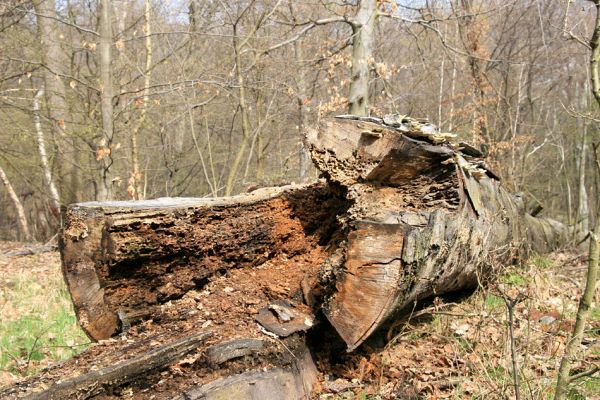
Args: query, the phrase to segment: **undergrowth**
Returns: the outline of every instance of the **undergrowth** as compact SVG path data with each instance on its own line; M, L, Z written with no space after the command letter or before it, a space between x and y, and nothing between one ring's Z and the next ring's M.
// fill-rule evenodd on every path
M60 261L57 253L46 253L33 256L11 258L0 256L0 386L11 383L20 377L30 375L55 362L69 358L85 349L88 339L77 324L71 301L60 271Z
M427 312L396 331L394 342L381 353L366 349L345 372L329 378L319 396L323 399L506 399L515 399L514 384L506 299L521 298L514 308L514 338L521 399L552 399L557 369L567 339L571 332L586 270L585 256L566 252L544 256L534 256L522 265L509 266L495 283L479 289L472 296L456 304L437 299ZM600 309L596 302L591 314L583 345L578 352L573 373L584 372L600 362ZM569 399L600 399L600 379L597 375L583 378L572 385ZM345 381L354 383L355 388L334 394L328 387L342 387Z

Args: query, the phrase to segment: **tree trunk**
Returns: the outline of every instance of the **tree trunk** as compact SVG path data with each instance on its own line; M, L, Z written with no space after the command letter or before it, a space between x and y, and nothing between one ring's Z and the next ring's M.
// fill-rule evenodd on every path
M349 96L349 113L354 115L365 116L369 114L369 87L370 65L373 61L374 29L377 16L376 0L361 0L358 12L355 19L351 25L353 30L352 51L352 61L350 91Z
M98 156L101 163L99 188L97 196L98 200L105 201L112 199L112 183L110 177L110 169L112 165L112 157L111 152L114 133L113 92L112 67L112 51L113 39L111 15L111 4L109 0L101 0L99 5L100 13L99 23L100 37L99 50L101 106L103 137L101 152Z
M78 164L79 154L74 136L69 136L69 128L68 124L72 121L66 99L66 89L63 81L64 67L68 62L61 47L59 38L60 34L56 22L57 16L54 0L34 1L33 4L37 17L38 30L41 44L43 62L45 67L44 72L44 80L45 94L54 142L59 143L64 140L68 140L69 151L61 155L61 160L58 164L66 163L69 167L69 180L63 178L66 168L61 167L63 172L59 175L63 190L61 190L66 204L78 201L80 194L81 171Z
M225 188L225 195L230 196L233 192L235 185L235 181L245 152L251 139L250 130L251 130L248 109L246 101L246 90L244 77L242 69L242 59L241 55L242 47L240 43L240 38L238 37L237 24L235 24L233 30L233 46L235 58L235 68L236 80L238 85L239 105L241 117L242 138L238 148L234 159L229 171ZM247 39L241 42L243 43L247 42Z
M320 247L325 230L329 236L334 228L344 239L327 264L333 267L335 289L324 305L325 314L349 347L354 349L376 330L385 327L415 302L432 296L475 287L482 276L491 273L491 265L507 263L523 251L545 252L562 243L569 229L555 221L533 218L525 212L522 201L508 194L482 162L455 150L444 135L432 131L432 126L406 118L394 123L397 127L355 120L327 121L309 135L307 141L315 163L333 185L331 189L310 187L264 190L245 196L214 200L159 200L143 202L86 203L72 206L67 214L62 249L65 276L82 326L93 339L103 339L119 332L120 315L132 320L150 318L161 304L183 296L219 271L256 266L284 254L308 254ZM343 228L332 222L337 219L344 222ZM466 153L477 151L464 144Z
M481 21L481 17L474 14L472 0L461 0L461 8L465 15L462 19L462 24L459 25L462 39L465 47L468 53L468 59L469 69L471 76L471 85L473 100L474 111L473 130L473 141L478 145L482 144L489 145L491 140L488 129L488 125L487 114L485 110L486 104L486 85L484 72L485 62L481 59L489 57L482 41L485 33L485 26Z
M40 114L39 97L43 96L43 91L39 90L33 98L33 109L34 123L36 131L36 137L38 146L38 150L42 164L42 167L46 183L49 189L52 201L53 212L56 216L60 216L60 198L52 176L52 173L48 161L46 150L45 141L40 118Z
M145 40L146 60L144 74L144 87L140 115L138 120L131 134L131 157L132 169L131 176L129 180L128 192L133 199L140 200L144 198L141 184L142 176L139 164L139 155L138 138L139 132L145 121L147 113L149 98L149 92L151 75L152 59L152 41L150 20L151 14L151 6L149 0L144 0L144 28Z
M388 123L396 127L354 120L326 121L318 131L310 131L307 138L314 162L330 181L343 186L352 205L344 217L348 231L342 257L337 254L330 261L335 287L323 307L326 316L352 351L374 332L385 330L398 318L412 310L416 302L435 296L476 287L482 276L490 275L495 267L511 262L516 255L529 251L546 252L565 242L569 232L566 226L551 220L534 218L525 212L523 202L507 193L482 162L455 150L455 146L446 143L446 135L435 132L433 127L408 118Z
M0 179L5 187L14 205L17 215L17 221L25 241L32 241L33 238L30 232L29 227L22 204L11 184L3 169L0 166Z

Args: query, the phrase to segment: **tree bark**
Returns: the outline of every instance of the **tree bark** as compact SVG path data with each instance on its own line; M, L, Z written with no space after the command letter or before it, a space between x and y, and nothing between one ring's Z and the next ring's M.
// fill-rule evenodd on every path
M128 192L133 199L140 200L144 198L142 190L142 176L139 164L139 153L138 138L140 130L145 122L148 108L152 61L152 41L150 20L151 16L151 6L149 0L144 0L144 26L146 58L144 73L144 88L142 98L141 109L139 118L131 134L131 156L132 170L129 182Z
M29 227L22 204L11 184L3 169L0 166L0 179L5 187L14 205L17 215L17 221L25 241L32 241L33 238L30 232Z
M53 212L57 218L60 214L60 197L52 176L52 173L48 161L43 130L41 123L40 114L39 97L43 96L43 91L39 90L33 98L33 109L34 123L36 131L36 137L38 146L38 150L42 164L42 168L44 173L44 178L49 189L52 201Z
M376 0L361 0L358 12L355 19L351 24L353 32L352 47L352 59L351 78L349 98L349 113L354 115L365 116L369 114L369 89L370 67L373 61L374 29L377 16L377 8Z
M112 52L113 38L111 14L111 4L109 0L101 0L99 6L100 15L99 20L100 41L99 45L100 83L101 105L103 139L101 148L101 152L98 157L101 164L97 198L101 201L106 201L112 199L112 184L110 176L110 169L112 165L112 157L111 152L114 133L113 92L112 65Z
M313 160L328 180L344 187L352 206L344 216L348 232L342 258L337 253L331 261L335 287L323 307L326 316L352 351L375 332L386 330L394 320L411 311L416 302L435 296L476 287L482 276L491 274L495 266L505 265L518 255L529 251L546 252L565 242L569 232L566 226L552 220L535 218L526 213L522 201L506 192L483 163L458 151L440 133L432 133L432 126L408 118L394 124L397 128L356 120L327 121L307 136Z
M233 192L235 185L235 181L245 152L251 138L250 131L251 130L247 104L246 103L246 90L244 77L241 64L242 60L241 55L242 47L247 41L250 36L240 42L238 35L238 27L236 22L233 28L233 45L235 60L235 74L238 87L239 105L241 117L242 138L234 159L228 174L225 190L225 195L230 196Z

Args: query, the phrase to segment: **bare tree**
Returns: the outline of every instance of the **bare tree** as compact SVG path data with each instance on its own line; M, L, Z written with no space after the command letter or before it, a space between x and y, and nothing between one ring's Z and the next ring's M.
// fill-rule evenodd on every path
M12 201L16 211L17 215L17 221L21 230L23 237L26 241L31 241L33 240L25 214L25 212L21 202L19 199L2 167L0 167L0 179L5 187Z
M99 200L110 200L112 197L112 184L110 176L110 170L113 163L113 158L111 154L114 134L113 91L112 52L113 40L111 6L110 0L101 0L99 4L99 21L100 41L99 45L100 83L102 126L103 137L98 157L101 163L100 178L97 196Z

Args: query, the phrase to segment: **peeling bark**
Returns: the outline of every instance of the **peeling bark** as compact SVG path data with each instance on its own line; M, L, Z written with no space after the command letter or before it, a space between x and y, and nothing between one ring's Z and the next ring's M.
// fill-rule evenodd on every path
M353 203L345 216L345 223L349 230L343 261L334 263L335 287L323 307L326 316L352 351L376 331L384 329L405 313L410 312L416 302L433 296L476 287L481 276L491 274L494 266L509 263L518 255L528 251L546 252L565 242L569 232L566 226L548 219L534 218L526 213L522 202L504 190L491 172L478 160L463 154L439 135L440 144L434 145L437 133L425 133L424 125L410 119L396 129L369 122L350 119L324 122L317 130L309 132L307 139L315 164L330 180L346 188L347 198Z

